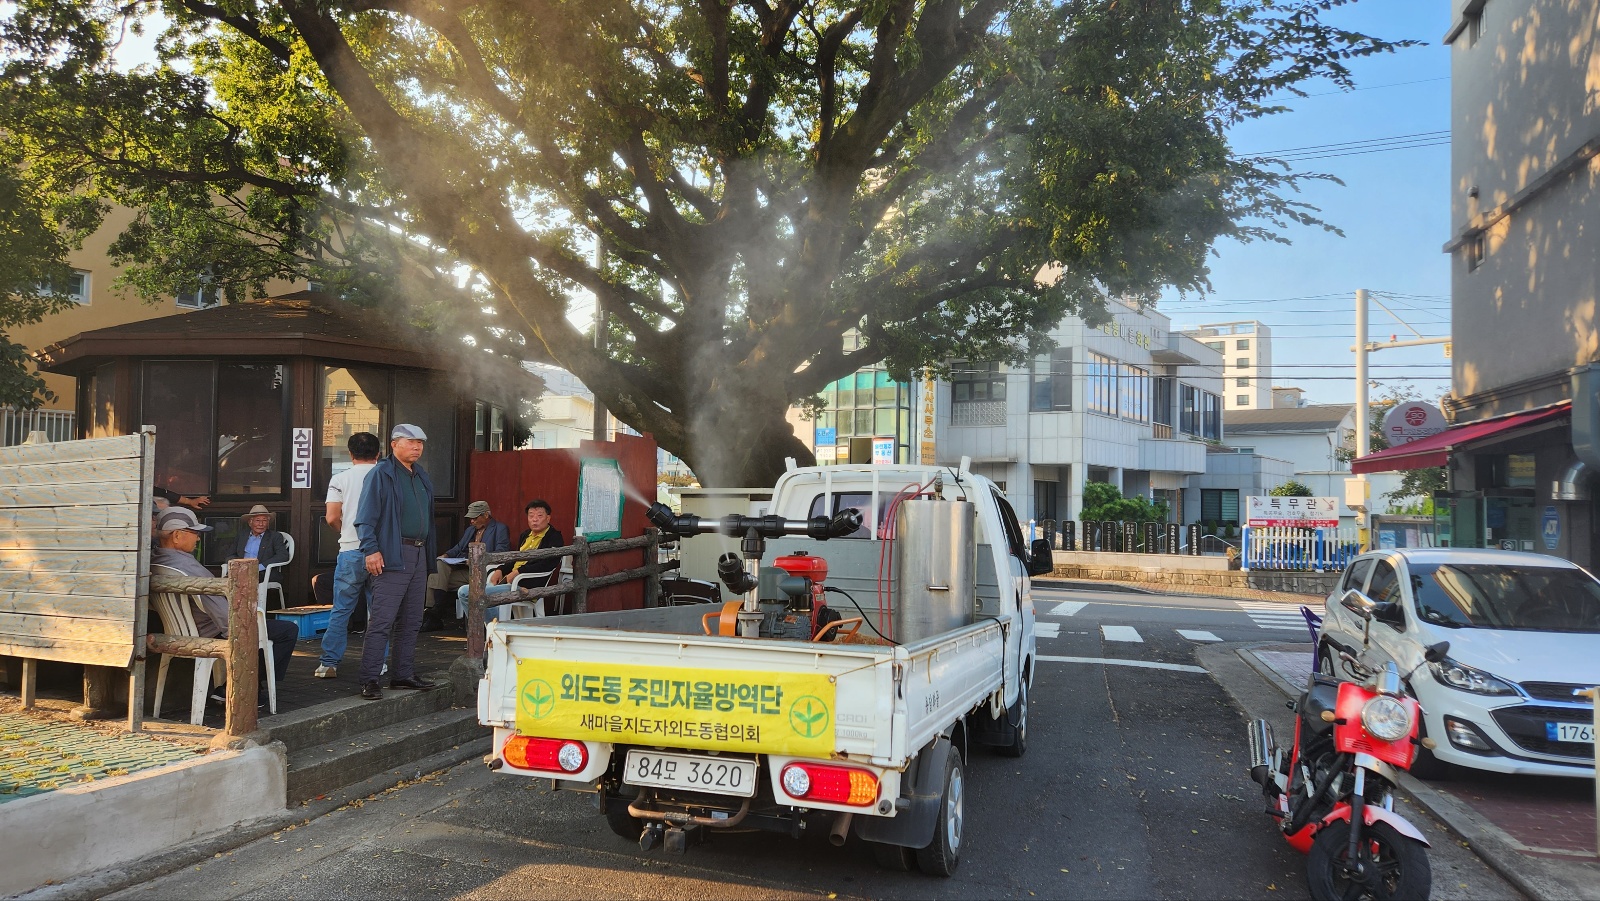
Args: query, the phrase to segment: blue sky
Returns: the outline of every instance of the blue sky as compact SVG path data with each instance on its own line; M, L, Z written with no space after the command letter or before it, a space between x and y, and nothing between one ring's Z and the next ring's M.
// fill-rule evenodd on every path
M1296 162L1297 171L1327 172L1345 184L1313 183L1299 197L1321 208L1323 218L1344 231L1343 237L1299 226L1285 233L1291 244L1219 242L1212 265L1213 292L1204 299L1168 297L1160 306L1177 328L1218 321L1258 318L1273 330L1274 385L1300 385L1314 403L1352 402L1354 398L1354 292L1359 288L1412 296L1384 301L1426 336L1449 334L1449 259L1440 249L1449 235L1449 144ZM1306 88L1314 97L1284 99L1291 112L1238 125L1229 136L1237 152L1254 153L1445 131L1449 129L1449 48L1440 42L1449 25L1448 0L1365 0L1332 15L1337 24L1389 39L1411 38L1426 44L1352 64L1358 90L1343 94L1330 84ZM1441 346L1382 350L1370 356L1378 398L1391 386L1409 382L1429 400L1449 390L1449 370ZM1372 340L1415 337L1375 305L1370 316Z

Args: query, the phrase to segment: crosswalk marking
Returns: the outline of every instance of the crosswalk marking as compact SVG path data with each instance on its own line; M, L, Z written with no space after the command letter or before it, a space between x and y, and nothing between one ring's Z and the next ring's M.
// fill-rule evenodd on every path
M1143 639L1134 627L1123 626L1101 625L1104 640L1109 641L1143 643Z
M1049 611L1048 615L1068 617L1073 616L1088 605L1084 602L1064 602L1056 605Z
M1222 640L1209 631L1191 630L1186 630L1180 629L1176 632L1182 637L1193 641L1210 642L1216 642Z
M1055 638L1059 637L1061 625L1057 623L1041 622L1035 622L1035 634L1036 638Z
M1252 620L1260 628L1304 631L1307 625L1298 608L1269 602L1235 601L1238 605Z

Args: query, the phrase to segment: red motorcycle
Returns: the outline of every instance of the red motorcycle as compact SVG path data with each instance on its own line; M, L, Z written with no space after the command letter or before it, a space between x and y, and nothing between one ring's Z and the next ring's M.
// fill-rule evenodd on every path
M1347 653L1340 653L1346 671L1362 682L1340 681L1314 672L1304 693L1288 706L1297 712L1293 747L1277 747L1268 722L1254 719L1250 728L1251 778L1261 785L1268 802L1267 813L1279 819L1281 829L1291 846L1308 856L1308 883L1312 897L1321 901L1336 899L1427 899L1432 886L1427 842L1418 829L1394 810L1394 791L1399 771L1409 769L1420 746L1431 746L1431 739L1417 739L1421 705L1402 690L1411 674L1402 677L1393 663L1372 670ZM1377 604L1358 591L1348 592L1340 602L1370 623ZM1426 661L1442 660L1448 652L1448 641L1427 648Z

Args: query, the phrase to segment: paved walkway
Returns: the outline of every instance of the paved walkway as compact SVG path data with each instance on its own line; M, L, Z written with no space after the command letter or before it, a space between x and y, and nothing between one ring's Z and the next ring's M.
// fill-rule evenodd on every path
M1425 782L1405 773L1401 785L1432 813L1461 833L1485 860L1535 898L1584 898L1600 896L1600 857L1597 853L1595 781L1587 779L1504 775L1457 768L1448 779ZM1239 653L1288 696L1297 696L1309 677L1312 663L1308 644L1262 645L1241 648Z

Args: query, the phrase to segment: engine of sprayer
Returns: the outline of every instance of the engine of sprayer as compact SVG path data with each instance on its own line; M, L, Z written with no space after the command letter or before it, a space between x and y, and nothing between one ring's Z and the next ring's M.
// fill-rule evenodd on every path
M809 640L830 622L841 617L826 605L824 584L828 573L827 561L819 556L800 552L775 558L772 565L786 573L777 586L787 597L788 601L762 601L763 612L767 614L764 630L776 638Z

